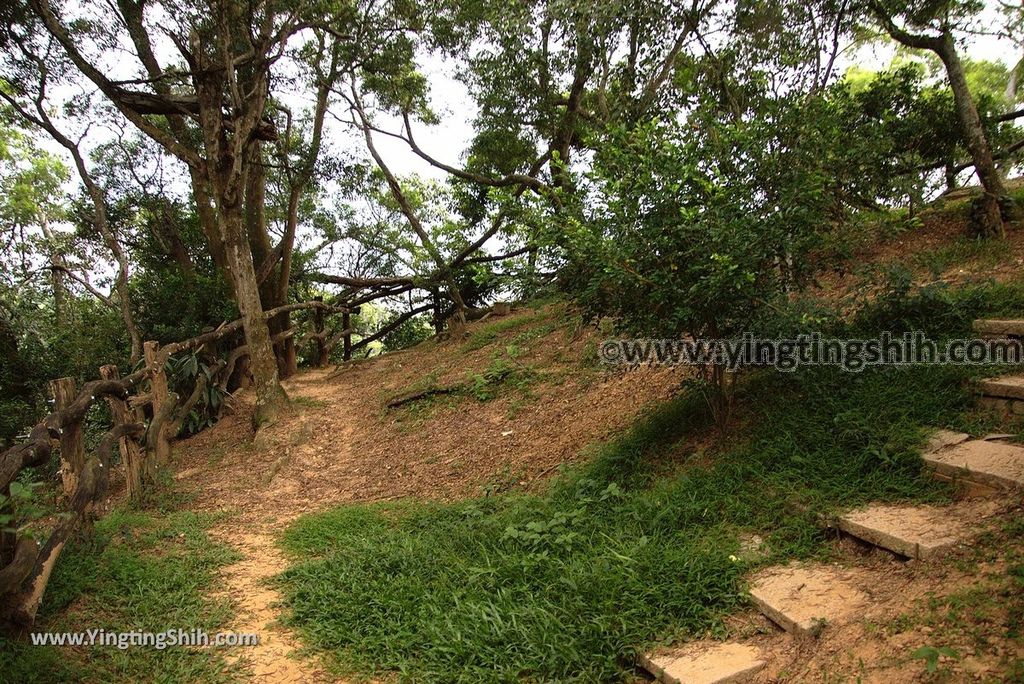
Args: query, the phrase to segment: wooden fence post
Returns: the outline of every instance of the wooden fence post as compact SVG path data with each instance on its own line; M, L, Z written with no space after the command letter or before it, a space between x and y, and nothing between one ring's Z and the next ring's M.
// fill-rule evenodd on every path
M143 346L145 363L150 372L152 400L152 419L150 425L151 430L155 428L158 432L150 438L154 444L156 464L163 465L170 461L170 445L166 432L166 426L170 417L168 413L171 408L167 405L169 400L167 379L164 370L165 361L159 351L159 344L155 341L146 341Z
M322 308L318 307L314 309L314 325L315 339L317 351L317 366L321 368L325 367L329 362L329 350L327 346L324 331L325 327L324 316L324 312ZM317 296L313 299L318 302L323 302L323 296Z
M351 358L352 346L350 330L350 313L346 310L342 315L342 327L345 332L346 330L343 340L343 360L348 362Z
M72 496L77 486L78 480L85 463L84 441L81 422L76 422L62 427L59 441L60 447L61 466L60 471L65 495ZM55 403L55 410L61 410L73 402L77 395L75 378L71 377L65 377L50 381L50 391Z
M143 496L146 484L151 481L152 475L145 454L134 439L126 436L119 439L119 449L125 470L127 494L132 501L139 501ZM113 427L117 427L121 425L141 422L136 412L130 411L125 401L113 396L108 396L107 401L111 411ZM100 366L99 372L101 378L112 380L119 379L119 371L115 364Z

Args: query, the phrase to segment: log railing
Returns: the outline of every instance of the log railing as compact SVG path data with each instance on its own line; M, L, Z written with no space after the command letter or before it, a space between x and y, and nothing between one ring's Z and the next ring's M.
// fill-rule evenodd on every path
M88 382L77 390L75 378L60 378L50 383L55 409L31 429L26 440L0 453L0 495L10 496L10 486L22 470L43 465L52 459L54 442L59 443L63 491L62 510L40 544L35 535L0 529L0 622L32 625L53 569L68 539L90 515L94 505L106 496L113 450L118 448L124 470L127 497L139 502L155 484L157 470L168 463L171 456L171 442L208 385L205 373L198 373L194 390L182 401L169 387L166 371L167 361L175 354L203 347L241 330L241 320L236 320L187 340L163 345L151 341L144 344L144 367L122 378L116 365L101 366L98 379ZM325 364L330 351L339 336L346 340L346 349L351 349L349 326L327 341L324 329L325 313L358 313L358 309L329 305L320 300L283 306L264 312L267 319L290 311L313 310L314 333L310 336L318 342L318 365ZM111 424L93 455L86 455L84 445L84 421L89 410L101 400L110 408ZM248 352L245 343L229 351L225 360L217 362L211 381L225 390L237 364ZM275 344L294 334L294 328L273 336Z

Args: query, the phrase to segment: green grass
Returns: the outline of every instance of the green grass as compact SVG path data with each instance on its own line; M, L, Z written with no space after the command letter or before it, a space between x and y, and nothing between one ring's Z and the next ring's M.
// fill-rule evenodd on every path
M915 253L911 258L911 263L927 269L933 277L937 277L954 266L963 265L970 262L976 262L979 266L992 267L998 264L1005 256L1007 248L1005 241L965 237L961 237L950 243L926 251Z
M60 632L89 630L162 632L168 629L203 629L211 633L224 628L233 613L229 601L208 599L218 568L235 560L232 550L211 540L205 532L214 517L188 512L160 513L118 509L96 522L92 535L69 546L62 555L45 596L35 630ZM181 648L154 649L139 646L121 650L115 647L67 648L31 646L27 635L21 638L0 635L0 680L7 682L93 682L130 681L218 683L238 680L238 666L229 666L222 654L213 649L198 651Z
M678 397L597 453L586 467L562 475L545 494L510 492L452 504L413 501L344 507L298 520L282 541L296 563L278 579L292 613L289 619L311 646L326 652L338 672L395 673L400 680L424 682L527 681L601 681L626 679L636 651L653 643L726 632L723 617L744 604L743 577L756 564L830 554L817 521L820 514L871 500L937 500L946 496L944 488L920 476L919 448L925 436L923 425L971 428L963 368L874 369L854 375L833 369L814 369L792 374L762 373L751 380L742 401L756 413L745 433L713 461L688 462L679 441L710 430L706 407L691 394ZM771 555L759 561L737 561L740 535L755 531L767 539ZM675 473L665 478L666 454L674 455Z
M939 284L914 289L910 272L897 268L889 273L880 295L858 311L853 321L853 329L860 332L887 330L894 333L919 330L934 338L972 336L972 321L981 317L1019 317L1024 315L1024 280L1001 283L991 282L976 283L955 287Z
M290 398L291 402L296 405L306 408L324 408L329 406L329 402L323 400L310 397L295 395Z
M499 336L509 331L537 322L538 318L544 315L540 312L532 312L525 314L517 314L511 317L506 317L478 326L463 345L463 350L468 352L480 349L496 341Z

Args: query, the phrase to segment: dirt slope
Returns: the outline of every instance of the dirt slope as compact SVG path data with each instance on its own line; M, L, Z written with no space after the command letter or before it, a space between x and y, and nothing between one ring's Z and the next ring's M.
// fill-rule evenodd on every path
M429 342L411 350L354 364L339 372L333 369L303 372L285 383L295 406L289 415L254 439L250 426L251 396L239 395L236 412L200 435L175 445L176 480L197 498L190 505L198 509L235 512L213 532L241 553L243 560L225 569L224 590L236 600L239 610L235 630L261 632L264 643L244 653L255 681L280 683L322 681L324 676L315 663L298 656L295 637L274 623L279 597L266 581L287 567L274 543L276 534L299 515L346 502L393 499L410 496L449 499L512 487L531 487L554 474L559 465L580 459L585 446L597 444L629 425L646 406L667 398L682 379L679 370L649 369L611 373L593 365L595 330L578 330L560 305L536 311L524 309L504 318L472 325L467 342ZM469 395L417 402L395 410L384 407L388 397L429 381L441 385L470 384L494 365L496 358L518 370L509 380L483 388L496 397L483 401Z

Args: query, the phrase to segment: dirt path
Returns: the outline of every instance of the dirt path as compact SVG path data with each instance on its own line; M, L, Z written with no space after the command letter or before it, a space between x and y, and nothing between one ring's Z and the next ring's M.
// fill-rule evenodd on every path
M301 643L292 631L279 623L282 597L269 581L288 567L288 560L278 547L279 534L300 514L323 507L324 503L302 496L302 485L291 468L293 458L308 451L303 444L311 435L311 418L299 407L277 428L257 437L254 444L243 442L230 445L224 455L219 452L220 446L189 442L192 460L203 453L210 468L198 465L180 470L176 479L192 486L200 507L226 511L230 514L211 530L211 536L233 548L242 558L222 571L222 585L217 595L230 597L236 608L236 617L229 628L233 631L260 635L260 645L237 650L231 655L244 663L250 681L256 684L303 684L338 680L326 674L315 659L300 653ZM239 431L244 435L251 407L243 403L226 432ZM339 434L337 459L349 457L347 434ZM288 388L293 397L303 397L301 382Z
M277 546L282 531L299 516L346 503L389 500L410 496L448 500L476 494L486 485L529 487L553 473L556 466L579 458L582 446L598 442L630 423L646 406L667 397L680 380L672 372L661 369L607 375L578 369L535 384L528 402L514 393L487 403L471 403L474 420L466 422L467 405L440 405L425 419L386 411L383 397L439 371L443 382L481 371L492 362L493 349L466 350L462 345L426 346L353 366L340 373L329 370L304 371L284 383L294 406L277 423L254 436L251 427L251 396L239 395L234 412L206 431L175 445L174 462L180 487L194 496L188 508L227 513L211 534L239 552L241 560L223 570L223 591L237 606L237 618L230 629L261 634L259 647L240 649L255 682L335 682L313 658L300 657L298 636L276 622L282 614L281 597L268 581L288 567L289 560ZM586 335L568 341L563 329L555 329L545 338L537 338L529 360L542 370L566 368L565 354L581 356L587 342ZM496 340L497 348L504 349L505 340Z
M282 599L277 591L267 584L268 580L287 568L286 560L276 547L274 538L267 533L229 531L220 529L215 531L216 536L229 544L243 556L242 560L224 569L223 576L223 592L234 600L238 613L232 629L237 632L260 634L260 644L236 654L245 660L251 674L251 681L261 684L301 684L328 680L313 660L298 655L299 642L291 631L280 625L274 624L278 617L277 603Z

